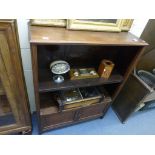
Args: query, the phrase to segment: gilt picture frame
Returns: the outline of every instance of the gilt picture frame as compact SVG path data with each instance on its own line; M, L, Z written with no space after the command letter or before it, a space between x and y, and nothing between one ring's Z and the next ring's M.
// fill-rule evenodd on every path
M62 27L66 27L67 20L65 19L30 19L30 23L31 25L42 26L51 26Z
M100 31L117 32L125 31L129 31L131 26L133 22L133 20L131 19L68 19L67 22L67 29L76 30L85 30Z
M122 22L121 31L129 31L132 25L134 20L132 19L122 19Z

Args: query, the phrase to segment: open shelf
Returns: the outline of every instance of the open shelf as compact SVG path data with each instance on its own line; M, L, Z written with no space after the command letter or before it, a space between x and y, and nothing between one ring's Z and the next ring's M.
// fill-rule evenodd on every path
M68 30L64 28L56 28L36 26L29 26L30 34L30 41L32 50L32 54L33 74L35 86L35 94L36 98L37 110L38 115L40 115L39 120L39 131L42 132L50 129L54 129L60 127L95 118L103 117L111 104L114 101L121 90L130 73L131 73L139 58L143 49L147 44L146 42L136 37L130 33L125 32L117 33L100 32L84 31L74 31ZM109 94L109 98L105 97L105 99L93 105L89 105L85 107L79 107L74 109L64 111L60 111L57 104L52 95L53 93L57 93L57 91L75 88L86 87L90 87L93 86L103 86ZM114 69L109 79L100 78L92 79L70 80L66 75L64 83L56 84L53 80L52 74L50 70L50 65L53 61L62 60L68 62L71 68L94 68L97 72L102 59L106 59L111 61L115 64Z
M45 94L41 94L40 97L40 115L44 115L58 113L59 110L58 109L57 103L53 100L52 95L51 93L43 93Z
M115 70L112 74L109 79L99 78L89 79L73 80L67 79L62 83L58 84L53 81L51 72L49 71L51 70L41 70L39 76L39 92L45 92L61 90L69 89L74 88L85 87L96 86L106 84L119 83L123 81L123 76L122 76L118 73Z
M3 88L1 82L0 83L0 95L5 95L4 89Z
M41 116L46 115L48 115L58 113L60 112L58 107L58 103L55 101L53 95L56 93L54 92L49 92L47 93L41 93L40 96L40 114ZM102 93L105 98L104 99L97 103L94 104L97 104L110 102L112 101L111 98L107 92L103 87L100 87L100 89L101 95ZM68 111L70 111L74 109L78 109L82 107L80 106L75 108L63 110L63 112ZM93 103L92 105L88 105L87 107L94 105Z

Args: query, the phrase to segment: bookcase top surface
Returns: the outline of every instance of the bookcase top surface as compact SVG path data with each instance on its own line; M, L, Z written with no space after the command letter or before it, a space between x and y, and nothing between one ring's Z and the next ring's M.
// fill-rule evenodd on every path
M29 26L30 43L41 44L79 44L106 45L111 45L130 46L144 46L148 45L146 42L140 39L132 34L128 32L113 33L111 32L102 32L86 31L68 30L64 28L51 27L33 26Z

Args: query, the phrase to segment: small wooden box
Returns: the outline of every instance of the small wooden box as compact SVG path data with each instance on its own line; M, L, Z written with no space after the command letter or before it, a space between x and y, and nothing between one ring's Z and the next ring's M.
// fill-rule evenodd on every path
M98 71L99 76L107 79L109 78L114 67L114 63L113 62L109 60L103 59L100 64Z
M88 87L86 88L80 88L68 90L61 91L59 96L57 96L57 99L56 99L59 105L60 112L62 110L63 110L75 108L80 107L88 106L92 104L96 104L100 102L104 97L103 95L105 94L101 94L99 90L95 87Z
M79 69L71 69L69 73L70 75L70 79L73 80L85 79L90 78L99 78L99 76L97 72L96 72L94 68L81 68Z

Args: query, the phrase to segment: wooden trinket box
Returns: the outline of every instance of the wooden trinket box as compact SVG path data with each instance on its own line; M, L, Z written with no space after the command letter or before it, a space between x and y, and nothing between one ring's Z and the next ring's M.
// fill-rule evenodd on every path
M68 90L62 91L61 92L57 99L57 101L59 105L59 109L62 110L70 109L79 107L83 107L100 102L100 101L103 97L96 87L92 87L90 88L80 88Z
M114 63L113 62L109 60L103 59L101 63L100 64L98 71L98 73L100 76L101 77L108 79L110 76L114 67Z
M72 80L81 79L94 78L98 78L99 76L97 72L96 72L94 68L83 68L79 69L71 69L70 72L70 79Z

